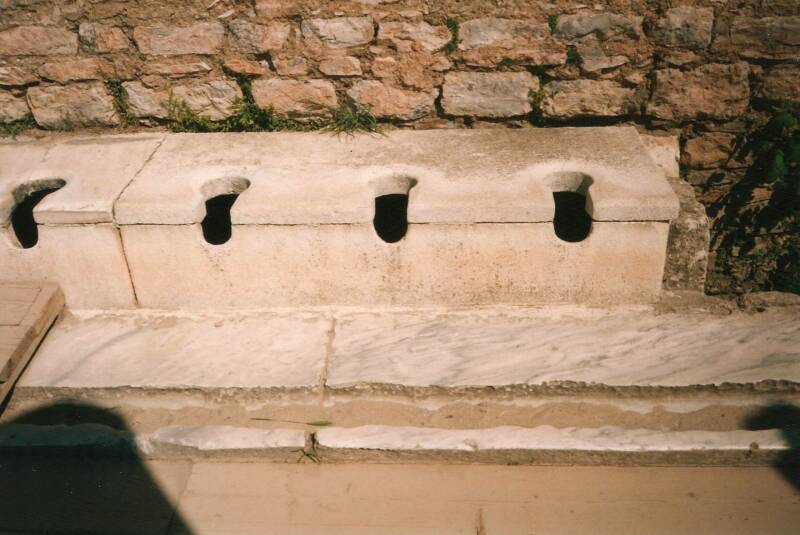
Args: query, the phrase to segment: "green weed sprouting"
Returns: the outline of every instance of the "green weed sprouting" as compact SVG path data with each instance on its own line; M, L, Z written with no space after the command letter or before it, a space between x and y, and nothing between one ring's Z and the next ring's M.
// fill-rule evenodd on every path
M460 41L459 34L459 24L457 20L453 18L449 18L446 20L446 24L450 32L451 38L449 42L442 47L442 51L449 55L455 52Z

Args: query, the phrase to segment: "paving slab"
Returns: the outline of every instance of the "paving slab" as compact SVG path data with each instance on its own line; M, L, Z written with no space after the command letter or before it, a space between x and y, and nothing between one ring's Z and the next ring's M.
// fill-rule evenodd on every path
M591 177L589 212L596 221L667 221L678 215L678 202L660 170L652 163L637 131L630 127L503 130L466 130L392 131L381 135L349 137L315 133L211 134L169 134L148 165L119 199L116 212L119 224L192 224L202 220L204 200L223 191L228 180L245 178L250 184L231 211L232 224L316 224L372 222L374 196L389 193L410 193L408 220L413 223L539 222L553 221L553 191L564 185L557 182L566 175L580 173Z
M75 389L129 387L160 389L188 387L199 388L275 388L290 389L318 387L331 322L320 314L272 315L252 314L232 317L224 312L202 316L142 311L142 312L97 314L84 317L67 317L55 326L40 349L38 357L22 378L19 388L71 388Z
M20 284L0 284L0 402L5 400L47 331L63 308L64 302L63 295L57 285L45 283L34 283Z
M532 533L613 535L738 534L786 534L800 519L796 491L771 468L663 467L552 467L374 464L316 465L280 465L196 462L178 508L190 531L177 529L170 533L219 534L225 533L378 535L383 534L528 534Z
M596 312L580 315L559 315L556 309L502 314L486 310L460 314L444 313L355 314L338 318L332 358L328 368L327 387L340 388L363 384L456 387L522 385L540 385L561 381L594 383L607 385L662 386L721 385L725 383L756 383L767 380L800 381L800 314L797 309L766 312L760 315L737 313L726 315L683 314L656 314L645 312Z

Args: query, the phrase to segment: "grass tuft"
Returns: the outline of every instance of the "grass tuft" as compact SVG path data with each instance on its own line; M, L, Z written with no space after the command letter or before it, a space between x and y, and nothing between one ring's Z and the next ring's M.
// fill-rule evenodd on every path
M9 122L0 122L0 138L10 137L11 139L16 138L19 134L25 130L38 127L34 119L30 114L22 119Z
M106 85L113 99L114 105L118 113L122 117L122 126L131 126L137 124L136 118L131 115L129 111L126 93L120 80L108 80Z
M575 46L569 46L567 49L567 54L566 65L572 65L578 67L582 66L583 60L580 54Z
M557 28L558 16L556 15L552 15L552 14L548 16L547 20L548 24L551 34L555 33Z
M453 18L447 18L446 24L451 34L451 38L449 42L444 45L441 50L447 54L451 54L455 52L460 41L459 34L459 24L457 20Z

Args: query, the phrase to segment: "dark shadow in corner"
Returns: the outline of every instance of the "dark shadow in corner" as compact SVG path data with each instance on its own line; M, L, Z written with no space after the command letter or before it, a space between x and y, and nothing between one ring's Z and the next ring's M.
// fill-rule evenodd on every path
M122 417L107 409L80 403L56 403L21 415L0 425L3 443L0 447L0 532L73 533L89 534L126 533L146 535L170 533L191 534L191 530L175 510L175 504L181 488L173 488L173 503L169 500L150 473L133 444L133 435ZM176 462L177 469L164 471L178 476L179 486L185 485L188 472L187 462ZM75 445L73 438L92 434L101 435L103 439L87 445ZM26 437L37 437L29 447L24 445Z
M762 409L745 421L744 428L750 430L756 430L779 429L790 448L781 454L774 464L775 468L798 490L800 490L800 407L785 403L776 403Z

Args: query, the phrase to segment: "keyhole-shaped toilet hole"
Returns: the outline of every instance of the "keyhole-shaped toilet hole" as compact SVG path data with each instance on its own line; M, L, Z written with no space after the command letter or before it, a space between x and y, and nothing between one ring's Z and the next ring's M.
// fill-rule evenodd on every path
M560 172L549 177L549 185L552 191L554 206L553 224L555 233L558 238L564 241L573 243L585 240L591 232L592 226L592 219L587 210L587 205L590 201L589 190L593 179L588 175L578 172Z
M46 196L65 186L66 182L62 179L45 179L24 184L14 189L13 196L15 203L11 213L11 228L20 247L28 249L37 245L39 237L38 227L33 214L34 209Z
M207 183L203 188L203 192L206 197L205 206L205 216L201 223L202 232L206 242L213 245L220 245L230 241L232 234L231 209L241 193L245 191L250 185L250 181L243 178L224 178Z
M416 179L405 176L393 176L372 181L374 196L374 211L373 226L378 236L386 243L397 243L406 235L408 228L408 216L409 192L417 183Z

